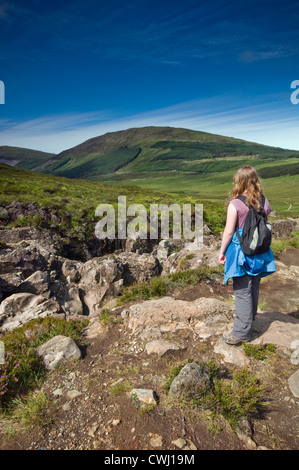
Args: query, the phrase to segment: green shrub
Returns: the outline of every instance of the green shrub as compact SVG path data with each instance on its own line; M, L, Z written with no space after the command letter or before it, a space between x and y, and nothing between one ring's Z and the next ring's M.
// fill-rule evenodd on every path
M173 381L185 365L190 362L196 362L205 370L209 378L209 381L200 382L186 392L184 399L187 404L200 410L210 410L212 420L221 415L228 421L232 428L235 428L238 422L241 417L249 417L250 415L263 409L266 404L264 398L265 390L258 377L253 375L246 369L240 369L235 372L232 379L228 379L221 377L219 369L214 359L207 362L201 362L190 359L174 366L171 370L164 384L164 389L168 391Z
M247 369L240 369L233 375L233 380L223 379L216 377L213 380L212 387L199 388L198 386L195 388L192 400L192 405L200 409L209 409L212 413L213 418L222 415L228 421L232 428L236 427L238 422L241 417L248 417L252 414L257 412L263 409L265 405L264 396L265 390L259 379L255 376L251 375Z
M81 334L83 329L87 326L88 321L67 321L63 319L52 317L48 317L33 320L18 328L1 336L1 340L4 344L5 348L5 364L0 366L0 406L4 407L15 397L21 394L27 393L41 384L46 374L44 367L35 352L36 348L53 337L59 335L70 336L78 345L82 344Z
M271 344L263 345L258 345L256 346L251 344L243 343L243 349L246 355L255 359L260 360L264 360L270 355L274 353L276 349L275 345Z

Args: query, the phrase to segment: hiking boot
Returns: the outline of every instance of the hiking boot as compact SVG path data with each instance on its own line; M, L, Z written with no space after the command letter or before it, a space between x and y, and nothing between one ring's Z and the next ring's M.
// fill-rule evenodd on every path
M231 345L235 345L241 343L250 341L248 339L244 339L238 338L234 336L230 333L226 333L228 334L223 334L222 338L224 342Z

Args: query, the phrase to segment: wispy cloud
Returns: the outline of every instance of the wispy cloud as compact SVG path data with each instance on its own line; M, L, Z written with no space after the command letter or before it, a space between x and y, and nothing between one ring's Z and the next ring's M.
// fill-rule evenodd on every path
M10 145L31 148L57 153L81 143L86 140L105 133L136 127L151 126L169 126L186 128L230 136L269 145L299 150L298 134L299 116L299 109L289 103L289 96L266 96L249 105L241 101L239 96L233 95L220 95L211 98L187 102L156 110L122 117L111 111L103 111L96 113L80 113L45 116L32 120L20 123L14 123L0 122L0 145Z
M3 41L1 57L21 57L26 60L35 57L49 57L63 53L84 53L91 57L105 59L166 63L170 65L206 58L215 57L219 59L251 62L292 56L298 54L298 15L288 0L275 9L275 15L258 0L253 0L248 8L241 2L222 0L197 2L190 0L186 2L173 1L170 8L146 0L114 1L114 8L108 7L106 2L93 1L85 3L81 1L65 2L48 8L46 3L27 2L23 4L15 2L0 2L0 18L4 20L10 17L4 33L10 35L10 41ZM288 17L288 28L280 28Z

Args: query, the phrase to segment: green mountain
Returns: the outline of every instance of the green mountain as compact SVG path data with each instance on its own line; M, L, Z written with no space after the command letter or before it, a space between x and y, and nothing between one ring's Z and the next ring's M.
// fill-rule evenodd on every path
M246 163L262 163L263 167L274 164L280 163L279 174L299 173L299 167L295 160L285 161L289 159L299 158L299 152L272 147L223 136L185 129L166 127L144 127L109 133L89 140L77 146L56 155L52 160L42 171L55 175L71 178L80 178L98 180L113 180L118 181L144 178L146 176L151 178L158 177L171 173L206 175L236 169ZM282 169L280 160L284 160L287 165ZM264 175L268 176L268 170Z
M9 164L7 165L15 166L19 168L31 170L36 169L36 170L44 168L44 166L50 163L52 158L55 154L40 151L23 148L6 146L0 146L0 163Z
M296 159L299 158L299 151L289 150L267 146L242 140L193 130L165 127L144 127L109 133L88 140L79 145L56 155L38 151L13 147L0 147L0 162L9 164L25 169L32 169L59 176L98 180L110 180L115 181L159 177L171 174L192 175L205 175L221 173L230 170L234 170L245 164L258 165L261 170L260 174L264 178L286 174L299 174L299 166Z
M26 169L33 169L48 175L95 181L119 187L135 185L141 188L192 195L196 198L223 201L231 189L233 173L240 167L246 164L254 166L262 179L264 189L274 208L278 213L293 217L299 215L299 197L298 193L299 173L299 151L283 149L214 134L186 129L167 127L143 127L108 133L88 140L57 155L11 147L0 147L0 162L7 163Z

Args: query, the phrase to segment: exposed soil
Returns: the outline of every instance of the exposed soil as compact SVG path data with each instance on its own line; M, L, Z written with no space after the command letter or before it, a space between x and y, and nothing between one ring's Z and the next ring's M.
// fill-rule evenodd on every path
M42 389L50 399L50 405L43 419L44 427L36 427L24 432L16 427L17 432L12 435L4 432L0 434L0 449L13 450L45 449L50 450L179 450L172 442L181 437L198 450L237 450L248 449L248 443L235 433L223 418L212 423L210 414L183 405L181 401L170 399L164 387L165 381L174 365L191 358L202 361L215 357L222 374L230 378L235 368L223 362L212 350L219 334L207 339L198 338L188 330L182 330L179 334L186 345L186 349L169 353L161 357L147 354L140 339L132 335L121 321L120 313L125 306L114 311L119 321L112 323L96 337L88 338L83 351L83 359L50 373ZM251 445L258 449L297 450L299 442L298 428L299 402L289 390L287 380L297 369L285 353L279 351L269 359L262 361L251 359L250 369L265 382L267 389L267 405L264 413L250 417L251 435ZM298 294L296 282L284 282L274 275L261 284L260 301L265 302L267 311L273 310L285 314L289 299ZM170 294L178 299L192 301L200 297L209 297L233 301L232 284L225 286L221 277L209 279L191 287ZM151 409L144 409L127 395L126 388L141 388L154 390L158 397L158 405ZM291 248L279 256L279 260L286 264L299 265L299 251ZM73 389L81 394L71 400L66 394ZM112 385L118 382L121 386L118 390ZM59 388L61 393L57 396Z
M0 438L0 449L95 450L178 450L172 441L180 438L192 441L197 450L237 450L248 449L248 445L234 433L225 420L218 420L215 427L212 422L208 413L183 406L180 401L171 401L163 387L171 368L177 363L192 358L196 360L208 360L214 355L212 347L218 336L205 340L194 337L187 329L180 332L187 346L186 350L169 353L161 357L147 354L138 338L132 336L121 323L113 323L102 333L88 342L83 359L78 363L71 364L50 374L43 388L52 401L44 421L52 417L52 422L43 428L34 428L29 432L23 433L19 431L12 437L3 433ZM298 450L299 439L298 432L298 421L299 415L298 402L292 395L287 385L287 379L296 369L285 354L279 353L272 359L264 362L252 359L250 368L267 383L267 399L269 403L264 414L251 417L250 422L252 433L252 439L258 448ZM192 300L201 296L207 296L230 299L232 292L231 287L224 286L223 282L209 281L173 294L178 298ZM132 388L150 388L158 394L158 405L151 410L143 411L124 391L114 394L111 385L121 379L120 384L128 384ZM235 368L220 362L222 373L229 377ZM71 390L77 390L82 394L70 400L66 393ZM62 396L57 397L53 392L58 389L62 389ZM161 435L162 441L155 442L156 437Z

